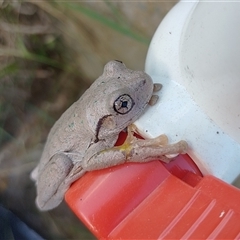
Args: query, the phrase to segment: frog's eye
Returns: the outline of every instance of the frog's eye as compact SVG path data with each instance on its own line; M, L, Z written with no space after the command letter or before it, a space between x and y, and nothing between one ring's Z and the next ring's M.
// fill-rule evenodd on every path
M115 111L118 113L123 115L127 113L131 110L134 105L135 104L133 99L132 99L130 95L126 94L123 94L119 96L114 102L114 106L113 106Z

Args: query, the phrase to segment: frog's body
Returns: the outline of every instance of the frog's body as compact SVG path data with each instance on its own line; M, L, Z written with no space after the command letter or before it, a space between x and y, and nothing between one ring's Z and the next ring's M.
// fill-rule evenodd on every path
M80 99L71 106L60 118L54 125L49 134L42 156L38 165L32 173L32 178L36 181L37 189L37 205L42 210L48 210L57 206L62 200L66 191L73 182L80 177L87 171L100 169L120 164L126 161L149 161L157 156L169 154L181 153L185 151L187 146L186 142L182 141L174 145L167 145L166 138L164 141L148 140L130 140L128 144L129 148L113 147L116 141L119 133L136 120L143 112L152 97L154 86L150 77L145 73L141 71L134 71L126 68L124 64L118 61L112 61L105 65L103 75L99 77L83 95ZM153 149L161 149L161 143L167 147L162 147L163 151L154 153ZM149 152L150 149L153 153Z

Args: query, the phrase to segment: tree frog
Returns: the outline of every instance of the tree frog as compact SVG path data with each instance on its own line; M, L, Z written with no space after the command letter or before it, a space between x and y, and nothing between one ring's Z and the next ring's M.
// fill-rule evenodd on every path
M77 101L65 111L52 128L48 136L39 164L33 171L31 175L32 179L36 181L37 194L36 203L40 210L49 210L58 206L63 199L65 193L73 182L82 176L86 172L105 168L121 164L127 162L146 162L157 158L161 158L165 161L171 161L165 156L171 154L178 154L185 153L188 144L183 140L173 144L168 144L167 137L162 135L154 139L138 139L134 137L130 128L126 142L121 146L114 146L117 140L119 133L132 124L142 114L149 103L153 103L158 98L152 93L160 89L160 84L153 84L152 80L149 75L141 71L134 71L129 69L120 61L110 61L105 65L103 73Z

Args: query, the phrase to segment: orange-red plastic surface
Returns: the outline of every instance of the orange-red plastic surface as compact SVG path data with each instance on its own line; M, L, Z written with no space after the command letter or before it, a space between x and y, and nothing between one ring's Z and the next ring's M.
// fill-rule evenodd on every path
M147 163L130 163L98 171L90 172L75 182L67 192L65 196L65 200L73 211L84 223L97 238L108 239L191 239L218 239L223 238L240 239L240 191L233 187L212 176L208 176L202 177L201 173L188 155L180 155L173 162L166 164L159 161L154 161Z

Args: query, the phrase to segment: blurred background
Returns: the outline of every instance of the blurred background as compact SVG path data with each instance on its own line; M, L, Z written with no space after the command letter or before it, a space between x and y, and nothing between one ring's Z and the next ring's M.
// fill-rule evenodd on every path
M177 1L135 2L116 1L118 2L101 1L97 2L89 1L84 2L80 1L8 1L0 0L0 204L14 213L44 238L51 239L95 239L64 203L54 210L47 212L39 212L35 205L35 187L29 176L32 169L37 165L50 128L58 118L90 85L101 73L106 62L113 59L121 60L130 68L137 70L143 70L147 51L150 41L161 20Z

